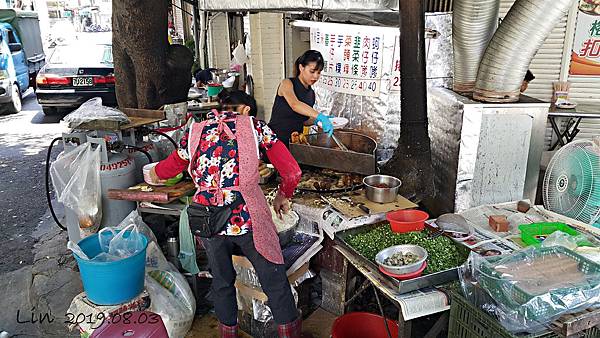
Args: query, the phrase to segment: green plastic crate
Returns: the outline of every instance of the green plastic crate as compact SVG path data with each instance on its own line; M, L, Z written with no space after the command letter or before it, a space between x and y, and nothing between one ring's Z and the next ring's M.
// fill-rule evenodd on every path
M557 222L542 222L538 223L526 224L519 225L519 229L521 233L521 238L523 242L529 246L540 246L543 240L538 239L540 235L546 237L557 231L561 231L569 235L574 236L578 236L580 233L566 224Z
M552 307L547 303L542 306L534 307L529 306L525 307L521 306L537 296L528 293L504 279L500 273L494 269L493 264L505 257L497 256L483 260L480 269L479 284L496 300L506 306L515 310L519 311L521 315L533 320L541 320L558 314L559 310ZM555 247L541 247L535 249L535 253L539 256L562 254L571 258L578 262L579 270L585 274L595 274L600 273L600 265L587 259L563 247L557 246ZM551 296L561 298L564 296L584 290L581 287L575 286L552 290ZM517 252L512 257L516 261L524 261L532 252ZM597 285L587 285L592 289Z
M558 338L562 336L550 331L547 331L536 334L522 335L514 335L504 329L504 327L494 318L467 301L458 291L453 290L450 292L451 298L451 305L448 334L448 338ZM593 327L582 332L584 338L596 338L600 337L600 329Z

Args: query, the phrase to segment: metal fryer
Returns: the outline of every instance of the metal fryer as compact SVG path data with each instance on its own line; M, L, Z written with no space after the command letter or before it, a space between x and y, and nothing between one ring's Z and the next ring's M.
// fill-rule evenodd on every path
M377 169L375 152L377 147L377 142L370 137L356 132L349 131L335 130L335 135L350 151L344 151L336 147L334 140L325 133L313 134L306 136L310 145L295 143L290 143L290 151L298 163L317 167L326 168L338 171L369 175L376 173Z

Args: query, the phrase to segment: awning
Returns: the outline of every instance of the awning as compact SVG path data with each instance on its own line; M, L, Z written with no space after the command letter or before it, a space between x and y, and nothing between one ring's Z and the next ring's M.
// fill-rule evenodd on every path
M279 12L288 11L334 11L357 12L377 12L398 11L399 7L399 0L197 0L199 9L205 11L275 11Z

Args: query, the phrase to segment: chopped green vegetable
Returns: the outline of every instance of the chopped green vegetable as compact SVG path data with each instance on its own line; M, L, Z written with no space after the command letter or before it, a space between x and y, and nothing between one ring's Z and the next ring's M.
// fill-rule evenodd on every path
M468 252L459 249L452 240L444 236L441 236L434 239L427 238L429 232L411 232L400 234L392 232L388 224L386 224L367 231L349 236L346 240L347 243L367 259L374 261L376 254L383 249L396 245L409 244L413 244L421 246L428 252L427 267L423 274L430 274L456 267L464 262L468 256Z

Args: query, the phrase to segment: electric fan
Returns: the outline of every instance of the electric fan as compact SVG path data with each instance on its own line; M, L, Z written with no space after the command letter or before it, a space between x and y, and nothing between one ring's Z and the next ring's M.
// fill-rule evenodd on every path
M594 141L584 140L572 142L562 147L551 159L544 178L543 192L544 208L600 228L600 138L595 138Z

